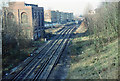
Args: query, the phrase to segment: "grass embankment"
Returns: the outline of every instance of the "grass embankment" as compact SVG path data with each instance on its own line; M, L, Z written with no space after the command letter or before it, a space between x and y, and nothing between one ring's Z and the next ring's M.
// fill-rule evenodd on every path
M61 26L59 27L57 27L46 29L45 32L48 33L54 34L58 31L64 27Z
M94 41L94 37L93 40L89 40L89 37L87 36L82 36L84 37L79 37L75 38L72 40L72 44L70 46L71 62L71 64L68 75L68 79L117 79L118 77L118 39L112 41L104 46L102 50L98 53L96 53L94 49L95 49L93 44L92 42ZM83 28L83 30L87 30L85 29L87 28L84 29L84 25L81 25L79 29L75 31L77 31L78 33L78 30L80 34L81 32L81 28ZM80 29L80 32L79 30Z
M37 41L33 41L33 44L30 46L26 48L21 49L23 48L20 49L20 50L11 49L9 52L9 56L8 54L4 54L3 57L2 62L3 68L2 66L3 70L2 68L3 74L4 76L4 73L8 72L13 68L17 66L28 57L29 57L29 54L35 50L38 46L38 45L41 46L44 44L44 41L39 41L41 40Z
M61 26L58 26L51 28L45 30L46 34L47 41L48 40L52 38L52 37L56 36L57 33L60 32L63 27L64 26L59 25Z

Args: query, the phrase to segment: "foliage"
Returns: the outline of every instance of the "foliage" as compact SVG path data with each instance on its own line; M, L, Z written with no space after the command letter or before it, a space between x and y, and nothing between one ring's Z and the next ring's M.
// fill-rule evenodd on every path
M114 2L110 3L106 2L107 3L103 3L100 8L96 9L96 13L94 14L86 14L85 17L86 17L85 20L85 25L87 26L90 33L90 37L89 37L90 39L93 38L93 35L95 39L94 43L95 49L97 53L100 52L101 48L99 48L104 46L106 42L108 43L112 41L112 40L117 38L118 36L118 29L119 25L118 20L118 3Z
M22 49L28 48L30 47L31 39L28 38L27 34L24 33L23 28L23 27L27 25L25 24L20 24L17 22L16 21L14 16L11 11L10 15L9 13L6 12L8 11L4 6L3 9L2 14L3 12L2 19L2 54L3 62L2 60L3 71L7 70L5 69L9 70L15 66L19 64L19 62L20 62L26 58L28 53L29 52L23 51L20 50Z
M72 43L70 46L69 51L71 55L71 63L68 76L69 79L118 79L118 58L119 60L118 53L118 28L120 28L118 20L119 15L118 12L118 3L114 2L108 3L110 2L105 2L107 3L102 3L102 5L97 9L95 14L91 14L87 12L84 16L85 17L85 21L84 22L89 32L89 35L83 36L81 36L81 33L77 34L76 35L74 39L73 38Z
M9 16L7 12L8 10L5 8L3 8L3 17L2 22L3 20L2 27L2 34L3 48L3 53L6 54L7 52L5 51L9 51L9 49L19 48L17 49L19 50L21 48L28 47L31 40L28 38L27 34L24 34L24 32L23 28L24 30L23 26L26 26L22 24L21 26L19 23L17 23L14 17L14 15L10 16L12 15Z
M97 55L94 49L94 40L92 40L90 41L88 36L84 36L88 39L86 40L82 39L83 37L76 38L73 40L71 46L70 44L70 49L69 51L71 55L71 63L68 75L68 77L66 78L71 79L117 79L118 77L118 56L117 58L118 52L118 48L117 43L118 45L118 40L115 40L108 44L109 45L104 46L102 51L98 54Z

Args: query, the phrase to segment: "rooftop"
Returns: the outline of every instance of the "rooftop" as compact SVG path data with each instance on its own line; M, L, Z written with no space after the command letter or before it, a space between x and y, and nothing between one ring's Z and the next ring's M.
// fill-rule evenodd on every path
M25 3L25 7L26 6L38 7L38 5L33 4L29 4Z

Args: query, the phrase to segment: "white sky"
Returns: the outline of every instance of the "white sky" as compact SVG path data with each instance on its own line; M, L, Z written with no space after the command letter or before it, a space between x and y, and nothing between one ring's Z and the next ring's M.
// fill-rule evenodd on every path
M102 0L1 0L4 1L23 1L27 3L37 4L41 7L44 7L45 10L49 9L62 11L67 12L73 12L75 16L76 15L79 15L84 13L84 11L85 7L89 4L88 3L92 5L93 9L94 8L98 7L96 6L99 5L101 1L104 1Z

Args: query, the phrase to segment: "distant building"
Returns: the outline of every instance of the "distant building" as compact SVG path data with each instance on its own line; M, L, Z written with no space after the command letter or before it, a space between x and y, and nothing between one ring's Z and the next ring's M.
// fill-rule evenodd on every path
M74 13L68 13L67 15L67 19L68 21L72 21L74 19L73 14Z
M56 13L57 11L57 23L61 23L61 11L60 13L57 9Z
M5 7L3 8L4 14L3 19L4 17L4 24L9 23L8 19L9 20L13 20L16 21L17 24L23 26L22 29L23 27L23 33L26 34L27 34L28 38L31 39L37 39L41 37L44 37L44 11L43 7L38 7L38 5L33 4L29 4L22 2L9 2L9 7Z
M45 20L46 22L57 23L62 23L71 22L73 19L73 13L62 12L51 10L47 10L44 12Z
M44 13L44 20L47 22L52 22L51 15L51 10L46 10Z
M52 23L57 23L57 12L55 11L51 11L51 19Z

